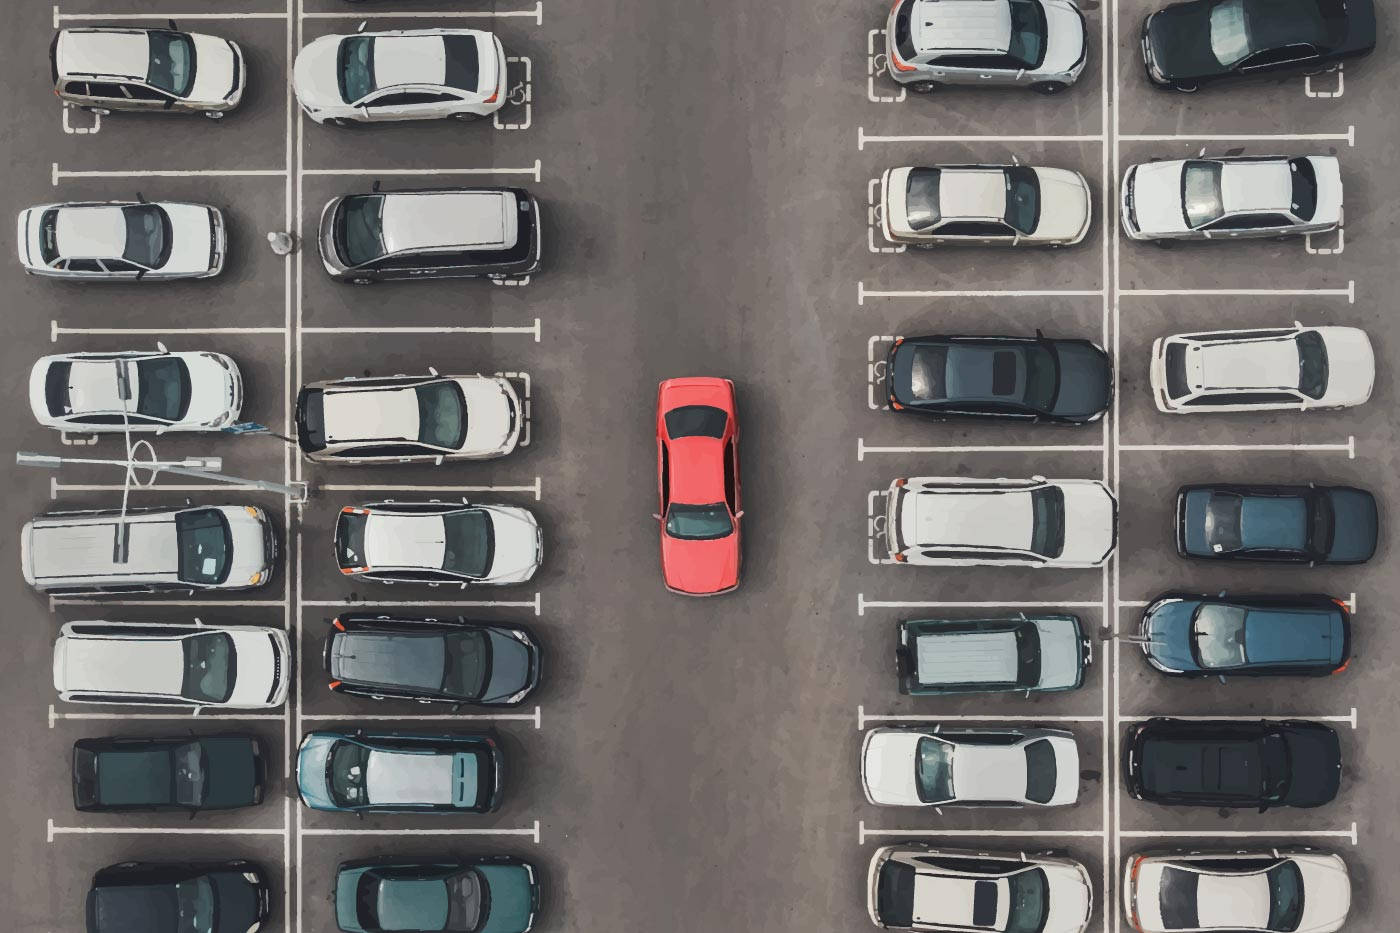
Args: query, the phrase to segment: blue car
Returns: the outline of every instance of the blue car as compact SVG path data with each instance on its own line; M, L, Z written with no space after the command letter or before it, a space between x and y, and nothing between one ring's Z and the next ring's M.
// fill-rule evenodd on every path
M1179 555L1196 559L1321 564L1359 564L1371 559L1376 549L1379 532L1378 508L1374 496L1367 491L1347 486L1210 484L1180 487L1176 515L1176 544Z
M540 890L532 865L508 854L428 861L398 857L386 857L341 863L337 871L334 894L337 927L347 933L376 933L389 930L410 933L525 933L532 928L540 903Z
M494 736L487 734L366 733L359 729L353 733L322 731L307 733L299 747L297 763L298 788L303 802L313 809L348 812L436 812L441 813L486 812L497 809L501 799L503 768L502 753Z
M1350 614L1344 601L1320 594L1277 596L1205 596L1171 592L1158 597L1144 612L1139 631L1146 660L1160 672L1177 676L1268 675L1327 675L1341 672L1350 661Z

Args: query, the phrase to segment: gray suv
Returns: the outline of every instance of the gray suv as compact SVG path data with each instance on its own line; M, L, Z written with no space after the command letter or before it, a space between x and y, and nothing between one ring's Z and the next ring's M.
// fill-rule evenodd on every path
M1078 689L1092 660L1092 644L1084 634L1078 617L1066 614L986 620L925 620L899 622L896 660L900 693L916 695L1001 692L1051 692Z

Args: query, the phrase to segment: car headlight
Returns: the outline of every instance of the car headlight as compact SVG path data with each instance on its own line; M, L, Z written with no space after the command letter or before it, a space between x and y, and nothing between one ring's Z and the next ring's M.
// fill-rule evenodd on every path
M262 520L264 516L262 511L260 508L252 506L245 506L245 511L251 516L257 519Z
M248 585L256 585L260 583L264 576L264 571L258 571L249 578Z
M530 639L524 632L517 630L509 630L509 634L514 638L523 643L530 644Z
M260 879L256 874L249 872L243 872L242 876L244 880L252 884L256 884L260 883Z
M505 704L514 704L520 702L531 692L529 687L507 697L502 702Z
M231 419L231 414L228 412L223 412L209 423L211 427L220 427L227 423Z

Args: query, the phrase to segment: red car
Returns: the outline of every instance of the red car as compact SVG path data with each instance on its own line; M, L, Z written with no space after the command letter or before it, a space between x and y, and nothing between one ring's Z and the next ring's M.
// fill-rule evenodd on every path
M675 593L699 596L722 593L738 587L741 552L739 522L741 518L737 416L733 381L721 378L699 377L666 380L659 385L656 423L660 512L653 516L661 523L661 562L665 585Z

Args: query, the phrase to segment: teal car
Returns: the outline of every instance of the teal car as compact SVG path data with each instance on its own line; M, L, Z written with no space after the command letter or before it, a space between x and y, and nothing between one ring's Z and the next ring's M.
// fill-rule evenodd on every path
M321 731L307 733L299 747L297 761L297 783L302 802L313 809L347 812L438 812L442 813L489 812L500 805L504 760L496 738L490 734L428 734L399 732L369 733L359 730L352 733Z
M462 859L428 861L390 857L346 862L338 867L334 894L337 926L347 933L376 933L389 930L410 933L525 933L532 928L540 902L540 890L532 865L512 856L485 856Z

